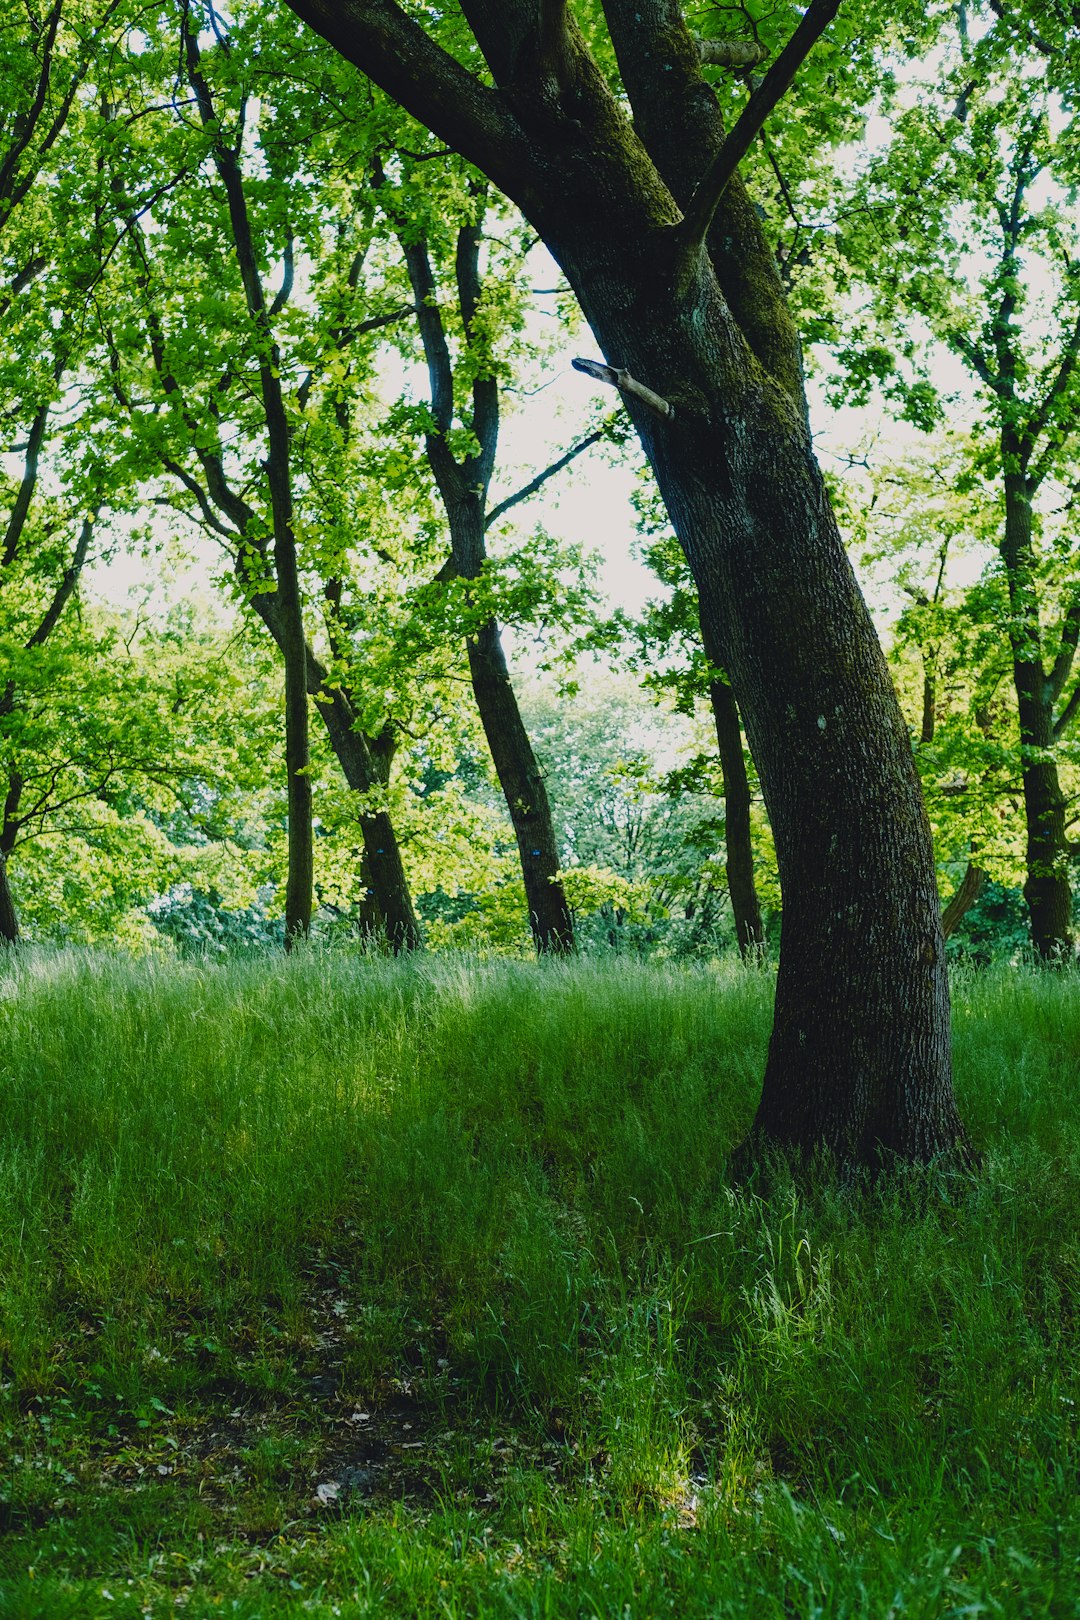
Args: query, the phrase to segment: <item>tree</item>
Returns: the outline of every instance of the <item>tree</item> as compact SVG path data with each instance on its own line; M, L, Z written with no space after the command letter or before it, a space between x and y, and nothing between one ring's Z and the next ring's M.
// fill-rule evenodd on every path
M908 737L877 639L847 559L809 439L799 343L754 205L738 172L739 160L838 6L815 0L729 132L680 7L671 0L604 0L601 39L613 48L618 78L610 84L563 0L465 0L460 13L384 0L289 0L298 13L515 201L562 266L619 385L694 576L710 645L731 680L758 768L776 844L785 905L775 1015L755 1133L762 1140L808 1150L823 1146L848 1162L874 1162L883 1152L918 1161L963 1149L964 1135L952 1094L947 984L930 835Z
M1008 602L997 629L1010 649L1019 734L1027 843L1025 892L1033 945L1050 961L1073 952L1068 802L1061 778L1062 749L1080 707L1074 664L1080 626L1075 543L1058 514L1076 480L1080 363L1080 238L1074 209L1079 179L1076 56L1068 41L1076 16L1053 0L1037 5L1018 0L1015 5L963 5L936 18L938 63L932 80L921 74L917 98L907 82L896 101L891 139L856 187L846 238L850 264L871 289L872 319L878 323L875 369L895 391L901 366L894 349L918 356L910 319L921 316L933 345L960 359L978 396L977 467L998 492L997 553ZM932 413L936 394L924 378L915 384Z
M88 411L86 378L79 371L87 349L87 297L102 273L104 246L99 228L97 183L102 161L100 121L94 111L91 76L107 77L110 50L127 17L120 0L77 6L55 0L46 7L0 5L5 100L0 116L0 419L4 450L18 458L18 473L0 476L0 638L7 654L0 666L0 751L10 761L22 700L17 680L44 657L41 651L61 623L88 560L107 498L115 506L123 501L111 469L92 433L75 433ZM26 782L14 765L2 779L3 829L0 833L0 942L13 943L20 932L6 866L23 816Z
M487 206L483 187L474 182L467 189L468 210L453 235L454 324L460 336L461 358L455 369L428 232L420 221L406 215L400 195L388 206L406 264L429 378L430 410L424 441L427 459L446 513L451 543L449 571L474 586L487 561L487 530L519 500L531 494L603 435L597 429L518 491L491 508L489 494L496 463L500 422L500 367L496 352L499 325L490 262L486 282L480 266ZM534 942L539 954L570 952L574 945L573 919L559 872L560 860L547 786L524 723L508 667L498 618L487 616L468 629L466 646L474 697L515 833ZM460 414L465 442L461 449L455 446L455 420Z
M394 950L417 949L422 940L398 842L383 798L397 742L387 715L369 718L370 694L359 688L345 630L344 559L359 537L346 528L353 511L340 497L352 449L341 397L363 337L403 311L359 312L358 279L369 244L351 187L343 195L329 164L315 170L291 135L304 95L281 72L291 43L254 26L260 49L244 51L220 31L214 49L204 49L185 12L180 32L199 128L162 91L175 56L171 29L138 55L144 81L116 121L125 131L115 150L114 204L126 252L114 255L108 297L99 308L114 400L126 414L133 435L126 449L142 476L165 473L189 516L228 548L238 589L266 627L282 655L286 676L291 890L286 939L308 930L311 906L311 765L307 701L312 697L349 785L366 802L360 816L365 880ZM321 653L305 632L302 596L304 535L312 536L307 565L319 580L327 641ZM134 173L158 176L157 199L147 223L123 206ZM295 262L310 247L316 295L313 310L295 307ZM255 139L247 126L254 81L261 90L277 87ZM279 288L269 296L268 274L280 264ZM312 440L324 463L311 471Z

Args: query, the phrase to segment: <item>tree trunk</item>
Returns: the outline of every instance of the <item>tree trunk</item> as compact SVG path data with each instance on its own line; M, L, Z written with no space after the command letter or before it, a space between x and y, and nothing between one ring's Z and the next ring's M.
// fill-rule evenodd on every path
M710 695L717 737L724 790L726 875L740 953L744 958L761 956L765 945L764 929L754 878L750 815L751 797L743 751L741 725L736 700L728 681L716 680L710 683Z
M959 885L942 912L942 926L944 938L948 939L977 900L985 885L986 873L975 864L969 861Z
M467 643L470 671L479 714L512 822L520 856L530 924L536 948L540 954L566 954L574 949L573 922L559 874L559 860L550 806L542 774L523 723L506 663L497 622L489 619Z
M389 943L395 954L424 948L422 930L414 908L399 846L389 812L383 810L359 813L359 820L364 846L366 875ZM387 784L390 760L385 750L380 753L373 742L357 729L353 711L345 691L324 687L321 668L309 650L308 665L309 688L326 727L329 740L350 787L363 796Z
M1032 943L1041 958L1056 962L1072 954L1072 901L1065 797L1061 788L1054 750L1053 702L1041 657L1041 629L1034 585L1031 505L1023 473L1005 473L1005 524L1001 548L1009 585L1014 686L1017 696L1026 827L1026 879L1023 891L1029 912ZM1017 450L1005 434L1004 466L1015 465Z
M0 945L7 946L16 944L21 936L7 869L7 856L0 852Z
M355 712L346 689L326 686L326 670L309 645L305 646L306 689L323 721L332 748L349 785L359 796L387 786L392 749L365 735L357 725ZM387 811L363 812L358 815L364 846L368 880L389 942L395 953L423 948L423 934L414 907L392 821ZM249 599L279 648L284 652L284 629L277 592L258 592ZM238 572L242 570L242 558L236 558Z
M704 630L732 681L774 833L785 902L774 1023L754 1139L807 1152L823 1149L850 1163L873 1164L892 1154L915 1162L968 1153L952 1090L949 1001L932 844L907 730L877 638L842 544L808 434L798 343L754 208L737 174L723 191L705 247L688 222L704 220L693 200L725 141L719 113L679 6L605 0L605 11L634 118L632 125L570 22L555 53L536 52L534 6L471 0L464 11L494 75L494 92L438 56L432 42L397 6L337 0L291 0L342 49L489 173L517 202L565 273L617 379L697 584Z
M574 949L573 918L559 874L557 843L546 787L522 719L508 669L497 621L490 617L467 642L470 671L478 711L516 836L532 935L538 954L567 954ZM419 329L428 365L434 432L427 434L426 453L448 518L453 567L462 580L477 580L486 559L487 496L497 451L499 427L499 386L488 359L480 362L471 384L471 428L476 447L461 461L451 452L448 440L454 417L454 376L426 241L409 232L401 240L417 309ZM480 271L481 226L475 222L459 229L455 262L458 309L469 345L475 341L475 321L484 293Z

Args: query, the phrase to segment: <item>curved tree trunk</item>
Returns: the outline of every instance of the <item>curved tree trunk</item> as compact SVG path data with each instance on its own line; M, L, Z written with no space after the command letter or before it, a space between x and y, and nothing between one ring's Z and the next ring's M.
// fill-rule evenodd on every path
M728 681L711 681L709 690L717 737L724 790L726 875L740 953L744 958L760 956L765 946L764 930L754 877L750 814L751 798L743 751L741 726L736 699Z
M468 642L469 667L478 710L512 822L519 852L531 928L539 954L566 954L575 948L572 918L559 873L559 859L551 812L544 779L522 719L505 660L498 623L489 619Z
M942 912L942 926L944 939L950 938L962 919L977 901L985 885L986 872L969 860L961 881Z

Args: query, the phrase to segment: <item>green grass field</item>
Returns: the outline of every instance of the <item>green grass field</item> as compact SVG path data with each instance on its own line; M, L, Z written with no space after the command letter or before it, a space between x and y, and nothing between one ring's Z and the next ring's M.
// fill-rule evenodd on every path
M961 1108L986 1159L980 1178L943 1189L917 1177L869 1188L795 1185L775 1168L766 1190L728 1186L725 1159L751 1120L768 1031L772 980L764 971L655 969L630 963L394 962L335 954L211 965L20 951L0 967L0 1614L21 1617L476 1615L507 1616L1069 1616L1080 1614L1080 1239L1080 980L1066 973L1000 972L955 984L955 1047Z

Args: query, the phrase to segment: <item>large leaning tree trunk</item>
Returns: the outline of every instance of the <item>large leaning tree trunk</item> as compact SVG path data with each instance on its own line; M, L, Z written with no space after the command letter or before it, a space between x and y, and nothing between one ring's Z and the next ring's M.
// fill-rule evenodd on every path
M517 203L564 269L621 388L698 587L702 617L740 705L775 837L785 907L774 1022L754 1137L765 1144L831 1152L847 1163L875 1163L885 1154L916 1162L967 1151L951 1085L949 1003L931 840L907 732L875 633L848 561L810 443L796 337L760 226L734 165L761 121L837 4L816 1L728 138L679 6L668 0L605 0L604 10L634 122L609 90L562 0L463 0L462 7L495 82L490 89L440 48L426 29L391 0L289 0L294 7L399 101L486 172Z
M573 918L561 878L558 846L545 780L523 720L506 659L500 624L490 616L467 637L467 653L474 698L516 838L532 937L539 955L566 954L574 950ZM485 563L489 489L495 464L500 422L499 385L491 363L480 353L474 361L468 422L476 447L459 459L449 444L454 422L454 376L430 257L425 239L405 230L401 236L429 377L433 429L426 435L426 454L448 519L453 573L464 580L477 580ZM481 300L480 223L467 223L458 230L455 259L456 300L466 347L477 350L476 320Z

